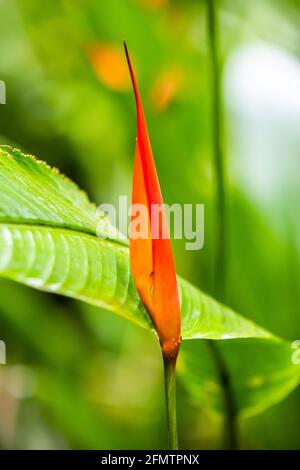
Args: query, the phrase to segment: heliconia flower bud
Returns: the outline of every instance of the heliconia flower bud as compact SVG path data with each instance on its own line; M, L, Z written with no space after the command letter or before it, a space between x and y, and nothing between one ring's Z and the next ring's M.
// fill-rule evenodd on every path
M134 169L132 191L132 205L141 204L147 209L147 224L146 231L149 237L137 237L132 234L132 223L135 217L131 214L130 243L130 260L132 273L139 295L151 318L159 338L164 357L175 361L177 356L181 339L180 332L180 306L174 260L173 256L166 215L148 133L145 116L134 73L127 48L124 42L126 55L135 96L137 116L137 139L134 163ZM161 210L150 211L154 206Z

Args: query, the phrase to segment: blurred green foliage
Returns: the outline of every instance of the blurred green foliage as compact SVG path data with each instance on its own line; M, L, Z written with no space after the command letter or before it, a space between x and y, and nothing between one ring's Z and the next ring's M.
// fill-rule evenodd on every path
M214 177L211 154L210 101L205 1L111 0L105 3L94 0L55 0L48 2L33 0L0 0L0 77L7 85L6 105L0 106L0 126L1 144L12 144L58 167L88 192L96 202L115 202L119 194L130 194L135 132L135 113L131 89L109 84L91 57L90 50L110 46L117 58L123 37L128 42L136 67L165 203L201 202L205 204L205 248L198 252L186 252L181 241L174 242L177 272L214 295L213 271L215 248L214 215ZM7 345L7 366L0 366L0 443L3 448L163 448L166 444L162 373L157 345L147 333L111 314L81 303L42 293L1 279L0 310L0 337ZM299 135L293 129L300 113L285 113L263 103L264 109L249 113L245 104L236 102L224 85L229 226L227 303L275 333L290 340L300 338L300 261L299 184ZM299 1L255 0L251 2L223 0L220 4L220 35L225 86L232 80L232 61L238 51L262 43L290 58L299 74ZM255 417L240 422L241 443L243 448L299 448L299 388L282 403ZM212 448L221 446L221 421L189 401L184 390L178 389L180 447L193 448ZM273 78L281 74L282 68L274 63ZM173 92L165 92L171 82Z

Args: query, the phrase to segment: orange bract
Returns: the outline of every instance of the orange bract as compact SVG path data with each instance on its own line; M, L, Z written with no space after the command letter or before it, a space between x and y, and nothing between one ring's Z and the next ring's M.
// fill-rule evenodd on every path
M171 243L168 232L166 216L149 138L144 112L135 77L127 49L125 44L125 50L135 95L137 112L137 141L134 164L132 199L132 204L143 204L147 211L147 228L148 237L136 238L132 233L132 223L130 233L130 256L131 268L137 289L142 300L150 315L159 337L164 356L176 359L180 342L180 307L176 275ZM153 207L160 208L159 214L153 211ZM132 214L131 223L135 220Z

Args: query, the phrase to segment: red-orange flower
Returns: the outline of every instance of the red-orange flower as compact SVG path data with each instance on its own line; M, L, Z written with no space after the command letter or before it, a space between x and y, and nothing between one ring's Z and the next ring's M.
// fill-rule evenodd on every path
M128 51L125 44L126 55L135 95L137 115L137 141L135 154L132 196L132 204L143 204L147 209L147 227L148 237L146 238L132 236L132 231L130 231L130 257L131 267L135 283L140 296L152 320L158 335L164 356L170 359L176 359L180 342L180 307L175 267L170 238L166 232L167 222L159 183L149 137L143 108ZM161 209L159 214L150 210L155 206ZM131 216L132 223L135 216Z

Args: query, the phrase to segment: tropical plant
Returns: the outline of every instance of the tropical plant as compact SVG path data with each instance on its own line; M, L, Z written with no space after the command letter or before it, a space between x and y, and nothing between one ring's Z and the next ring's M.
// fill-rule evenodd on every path
M145 328L156 337L155 331L149 316L141 302L131 275L128 246L112 235L115 231L105 218L97 216L96 207L75 184L45 163L8 146L1 146L0 151L0 275L4 277L44 291L60 294L105 308ZM180 380L194 401L219 413L232 413L234 421L237 417L258 413L282 399L299 384L300 376L300 364L292 360L295 350L292 343L281 339L220 303L178 276L182 324L181 333L183 341L178 371ZM220 362L214 360L206 340L221 340ZM226 365L229 382L222 384L222 364ZM228 388L234 399L234 409L230 409L228 398Z

